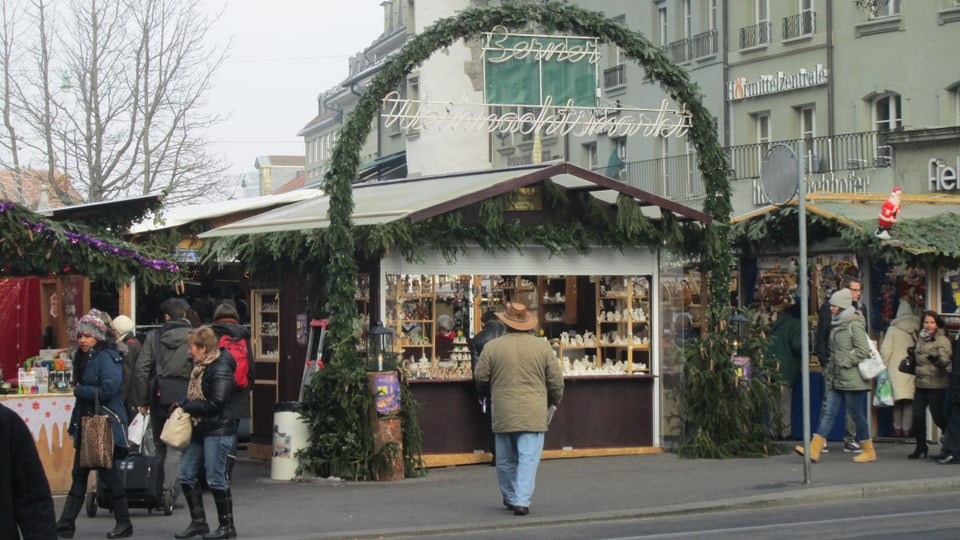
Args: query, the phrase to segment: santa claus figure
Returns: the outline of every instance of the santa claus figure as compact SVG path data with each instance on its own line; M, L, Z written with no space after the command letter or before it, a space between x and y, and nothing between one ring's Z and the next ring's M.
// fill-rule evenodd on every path
M884 240L888 240L891 238L889 233L896 222L901 208L901 195L902 191L899 187L895 187L887 201L882 205L879 216L878 222L879 226L875 233L877 237Z

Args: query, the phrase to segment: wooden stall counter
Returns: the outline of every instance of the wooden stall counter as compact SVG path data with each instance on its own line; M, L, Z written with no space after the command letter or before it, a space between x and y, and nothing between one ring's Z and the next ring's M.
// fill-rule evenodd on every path
M75 452L72 438L67 434L67 430L75 400L71 392L60 394L21 394L0 395L0 403L16 412L25 422L32 434L52 492L56 494L64 494L69 490L71 483L71 472Z

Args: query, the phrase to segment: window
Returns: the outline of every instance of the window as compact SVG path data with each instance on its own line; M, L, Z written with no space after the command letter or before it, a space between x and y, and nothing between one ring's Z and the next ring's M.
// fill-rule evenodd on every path
M769 24L769 7L768 0L756 0L755 9L755 17L757 25L765 25Z
M627 141L625 137L623 138L619 138L614 140L614 142L618 157L625 162L627 161Z
M769 113L761 113L754 115L756 141L765 147L770 143L770 118Z
M717 0L710 0L709 5L709 30L718 30L718 4Z
M693 36L692 29L692 19L691 0L683 0L682 3L683 29L683 39L689 39Z
M872 103L872 123L875 130L883 132L890 131L902 127L903 123L901 113L901 96L897 94L885 94L875 98Z
M815 109L811 106L806 107L800 107L799 111L800 138L806 140L812 139L816 136L815 115Z
M656 5L659 34L659 45L664 48L668 43L667 38L668 34L667 13L667 9L665 1Z
M589 170L594 170L598 168L597 144L595 143L584 144L584 149L586 164L586 168Z
M875 4L870 7L871 18L881 18L886 17L899 16L901 0L875 0Z

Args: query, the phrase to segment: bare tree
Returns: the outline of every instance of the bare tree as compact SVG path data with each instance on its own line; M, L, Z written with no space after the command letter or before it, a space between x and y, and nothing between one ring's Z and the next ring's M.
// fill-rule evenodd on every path
M205 139L205 130L221 119L203 111L213 75L223 61L225 49L203 43L214 21L203 15L200 0L72 0L68 3L33 0L27 11L34 33L27 48L34 77L10 84L14 114L7 132L11 141L19 118L30 135L26 144L47 167L50 192L64 200L78 191L89 203L140 194L164 192L171 203L218 194L225 166L212 155L210 142ZM71 186L61 186L56 180L57 165L69 174ZM63 66L63 84L56 88L52 65ZM59 9L56 35L51 34L51 4Z
M0 2L0 70L2 70L3 85L0 89L0 105L2 112L4 132L0 139L0 166L8 170L13 184L9 191L0 183L0 193L5 198L11 199L22 204L26 203L20 163L18 133L14 122L13 79L13 72L16 68L13 43L18 40L17 29L14 22L13 14L20 10L17 5Z

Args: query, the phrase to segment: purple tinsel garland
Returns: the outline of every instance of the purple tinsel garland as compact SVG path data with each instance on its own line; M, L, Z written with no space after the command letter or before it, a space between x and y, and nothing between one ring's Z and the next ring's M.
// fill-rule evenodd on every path
M150 259L132 250L117 247L96 238L79 233L64 231L63 235L73 244L83 243L109 253L127 258L132 258L145 267L155 270L165 270L172 273L179 271L180 267L174 263L160 259ZM35 233L47 232L54 235L53 230L48 230L48 226L42 222L33 223L23 218L21 225ZM10 201L0 202L0 213L6 212L16 204Z

